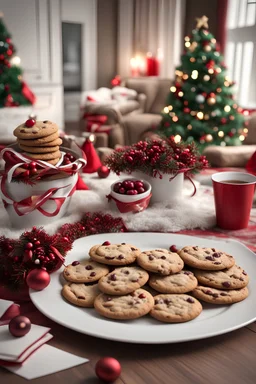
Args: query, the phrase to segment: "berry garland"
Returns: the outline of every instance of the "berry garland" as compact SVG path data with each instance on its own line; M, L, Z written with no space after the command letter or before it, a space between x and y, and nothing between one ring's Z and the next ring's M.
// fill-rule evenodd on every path
M68 251L72 249L73 242L78 238L94 234L116 232L124 232L127 230L121 218L113 218L110 214L94 213L85 213L81 220L72 224L65 224L60 228L56 234L52 235L47 234L43 228L33 227L31 231L26 231L16 240L7 238L4 236L0 236L0 283L10 288L17 289L23 285L29 272L36 268L45 269L49 274L59 269L64 262L64 258Z
M140 171L151 176L162 178L162 173L167 174L174 174L182 172L186 174L194 173L208 166L208 162L205 156L201 155L198 151L196 146L194 143L188 144L182 142L176 143L173 137L165 139L160 138L155 140L150 139L146 141L141 141L135 144L117 149L110 155L106 158L105 163L111 170L118 174L122 172L130 174L134 171Z

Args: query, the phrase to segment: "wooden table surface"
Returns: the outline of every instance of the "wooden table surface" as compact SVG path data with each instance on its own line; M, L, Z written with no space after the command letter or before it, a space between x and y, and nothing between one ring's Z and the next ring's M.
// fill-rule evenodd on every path
M21 305L22 314L27 314L33 323L51 327L51 333L55 336L48 344L61 349L89 359L89 362L71 369L30 381L34 384L99 384L103 382L97 378L94 370L96 362L103 356L112 356L120 361L122 368L121 376L116 380L115 384L227 384L256 384L256 323L227 334L207 339L184 343L157 345L146 345L123 343L105 340L81 334L61 326L55 323L39 313L32 303L25 303ZM26 384L27 380L0 367L0 384Z

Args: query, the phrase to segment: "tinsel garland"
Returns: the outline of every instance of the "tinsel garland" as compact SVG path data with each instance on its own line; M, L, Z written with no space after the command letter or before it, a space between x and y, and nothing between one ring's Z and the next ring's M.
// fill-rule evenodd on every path
M85 213L81 220L75 223L69 224L65 224L60 228L56 234L52 235L47 234L43 228L33 227L31 231L24 231L17 240L8 238L4 236L0 236L0 285L4 285L11 289L17 289L24 285L27 275L32 269L38 268L45 269L49 274L59 269L64 262L67 252L71 250L74 241L79 238L94 234L116 232L124 232L127 230L121 218L113 218L110 214L94 213Z

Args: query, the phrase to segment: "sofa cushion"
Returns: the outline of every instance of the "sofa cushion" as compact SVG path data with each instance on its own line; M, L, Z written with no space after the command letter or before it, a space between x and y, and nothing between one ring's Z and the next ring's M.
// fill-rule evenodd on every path
M126 100L125 102L121 102L114 108L118 109L121 114L122 115L126 115L134 111L135 110L140 109L140 103L138 101L132 100Z
M221 147L219 146L210 146L205 149L203 153L208 160L211 166L216 167L244 167L250 158L256 150L256 145L242 145L240 146Z
M150 113L159 114L160 114L163 109L166 105L167 97L170 92L170 88L172 84L172 80L170 79L160 79L158 80L159 84L158 91L155 99L150 109Z
M161 120L161 115L150 114L148 113L143 113L145 114L132 115L128 115L128 116L123 118L123 124L124 124L126 144L130 145L139 141L141 138L142 133L158 126Z
M146 98L145 112L149 112L152 106L157 94L158 90L158 85L159 79L145 78L130 78L125 81L125 86L132 89L137 91L138 94L143 93L146 95L147 99Z

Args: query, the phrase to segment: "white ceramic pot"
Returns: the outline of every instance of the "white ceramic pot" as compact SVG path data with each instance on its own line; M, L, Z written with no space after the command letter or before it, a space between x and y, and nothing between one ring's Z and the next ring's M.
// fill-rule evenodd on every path
M159 176L155 178L146 174L142 172L136 172L138 171L132 173L132 176L138 179L146 180L150 183L152 188L152 192L151 203L170 202L175 200L181 197L183 192L184 180L184 174L182 173L177 174L172 180L173 174L162 174L162 179L159 178Z
M14 228L31 228L29 227L49 224L52 220L56 220L64 216L67 210L71 197L70 193L73 189L77 182L78 175L77 173L68 177L54 180L42 181L37 182L36 185L31 186L26 184L13 182L9 183L6 180L5 189L9 198L8 200L1 191L1 196L4 201L7 202L6 209L8 213L11 223ZM32 196L41 196L53 188L59 188L52 196L49 191L49 198L44 203L26 213L26 206L21 204L17 206L16 211L14 205L17 203ZM19 213L16 212L18 208Z

